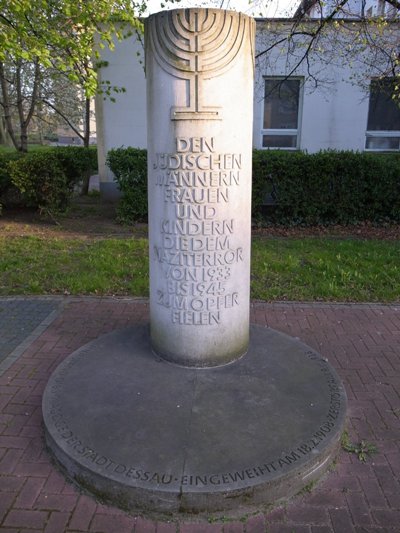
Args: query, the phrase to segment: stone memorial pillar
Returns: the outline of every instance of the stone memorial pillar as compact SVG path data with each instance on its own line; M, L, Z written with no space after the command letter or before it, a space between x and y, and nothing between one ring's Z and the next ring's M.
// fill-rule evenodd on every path
M249 298L252 82L254 21L241 14L209 9L186 9L152 15L146 27L149 134L148 146L151 309L151 340L146 325L139 324L101 336L68 356L51 376L43 395L43 414L47 446L66 472L87 490L131 511L196 512L240 511L241 505L254 510L285 500L319 478L326 471L337 452L345 422L346 396L343 384L327 360L301 342L269 328L252 325L249 343Z
M234 360L246 353L249 339L249 310L251 186L254 20L240 13L211 9L196 8L160 12L149 17L146 27L146 61L148 120L148 159L151 341L154 352L180 365L202 367L221 365Z

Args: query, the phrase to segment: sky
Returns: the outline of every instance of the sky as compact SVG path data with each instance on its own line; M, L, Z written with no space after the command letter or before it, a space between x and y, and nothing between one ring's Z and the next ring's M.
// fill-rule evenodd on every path
M148 10L148 14L154 13L166 9L173 9L189 7L214 7L239 11L257 17L284 17L291 16L294 12L299 4L300 0L210 0L182 0L178 2L172 2L157 0L147 0ZM164 7L161 7L161 3L164 3Z

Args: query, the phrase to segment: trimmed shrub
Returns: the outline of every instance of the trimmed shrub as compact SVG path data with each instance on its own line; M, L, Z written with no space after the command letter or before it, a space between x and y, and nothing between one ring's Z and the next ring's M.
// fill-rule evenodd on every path
M9 165L10 162L19 160L24 155L18 152L0 153L0 205L6 206L12 204L19 203L21 200L20 195L18 189L14 185L11 180Z
M346 151L325 151L313 154L297 152L253 150L253 196L252 213L254 220L290 225L345 224L367 221L379 223L387 221L400 222L400 154L377 154ZM126 223L147 219L147 173L147 150L128 148L112 149L108 154L107 163L116 177L122 196L118 210L119 221ZM265 204L266 197L274 203L272 213L266 213Z
M52 151L41 151L26 154L23 158L9 163L10 176L13 184L18 188L22 195L25 205L38 208L41 213L52 217L58 212L65 210L69 203L73 190L73 184L68 182L67 175L57 155Z
M92 174L97 171L98 166L97 157L97 151L96 147L92 147L88 148L76 146L69 146L65 147L56 147L52 149L60 162L67 177L68 183L75 185L82 183L82 189L84 193L87 193L89 183L89 179Z
M107 155L107 164L115 176L119 188L122 194L117 210L118 220L123 223L130 224L139 221L146 221L148 216L147 193L147 150L129 147L110 150Z
M383 154L361 153L346 151L326 151L313 154L306 154L301 152L265 151L255 150L253 158L253 217L260 219L267 218L274 222L290 224L330 224L335 223L346 224L364 221L380 222L387 221L400 221L400 154ZM271 194L275 201L273 214L268 217L263 216L263 201L267 193Z
M43 213L51 214L65 210L69 203L72 194L76 186L83 183L83 188L86 189L89 181L90 175L97 170L97 147L86 148L82 147L49 147L36 151L28 152L27 154L16 152L0 154L0 203L6 206L17 203L32 207L37 207Z

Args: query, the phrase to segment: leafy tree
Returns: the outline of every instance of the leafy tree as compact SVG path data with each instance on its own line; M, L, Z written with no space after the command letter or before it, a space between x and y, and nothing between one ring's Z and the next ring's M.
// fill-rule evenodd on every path
M93 96L97 90L95 62L100 53L95 46L96 37L99 49L107 45L113 48L113 37L122 38L134 28L141 28L141 23L138 18L146 6L142 1L118 0L58 0L0 0L0 61L7 59L7 54L17 60L26 60L35 61L46 67L54 67L67 74L70 80L84 86L87 96Z
M138 17L146 7L143 1L133 2L129 0L114 0L110 3L106 0L37 0L33 3L29 0L0 0L0 69L1 103L4 113L5 127L15 147L21 151L27 151L27 130L37 107L42 93L42 101L65 119L82 138L84 145L88 144L90 132L90 98L95 95L97 90L96 63L100 56L99 51L106 46L113 47L113 38L121 39L130 34L135 29L141 29L141 23ZM84 96L85 122L83 135L59 104L56 98L50 96L48 90L40 91L41 83L43 79L43 69L50 69L58 74L58 80L64 77L77 86Z

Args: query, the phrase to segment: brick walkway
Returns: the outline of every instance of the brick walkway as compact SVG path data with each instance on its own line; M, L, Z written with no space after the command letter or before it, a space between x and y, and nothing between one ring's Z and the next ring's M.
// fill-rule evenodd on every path
M285 506L238 520L195 518L163 522L128 515L118 509L101 504L66 481L51 461L44 447L41 410L41 395L51 373L63 358L83 344L106 332L148 319L148 306L146 300L70 298L63 301L52 299L54 305L59 304L59 314L52 322L48 320L32 341L25 344L22 353L0 378L0 529L2 533L32 532L155 533L330 533L400 532L400 306L304 304L275 304L253 303L252 308L252 322L267 325L301 339L329 359L344 381L349 399L348 429L351 442L367 441L378 446L378 453L362 464L355 455L342 451L332 472L317 486L297 497Z
M42 298L10 298L1 298L0 303L0 374L20 355L24 349L50 322L57 309L61 304L60 299Z

